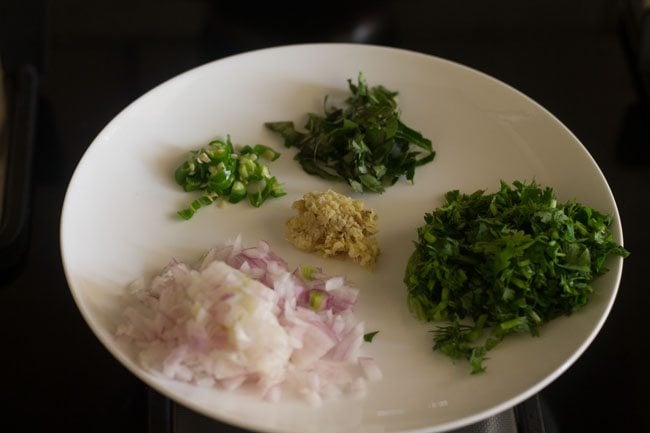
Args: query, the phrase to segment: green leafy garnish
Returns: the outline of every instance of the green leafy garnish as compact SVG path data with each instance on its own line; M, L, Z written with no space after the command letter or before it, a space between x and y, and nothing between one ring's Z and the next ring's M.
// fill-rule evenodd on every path
M295 158L306 172L330 180L345 180L356 192L383 192L386 186L392 185L402 176L412 183L416 168L433 160L435 156L431 141L402 123L396 100L397 93L380 86L369 88L361 72L355 85L348 79L348 85L352 94L347 100L346 108L324 107L324 116L310 113L305 127L307 132L296 131L293 122L269 122L264 124L271 130L280 134L284 139L285 146L299 148Z
M209 205L219 198L227 200L232 203L236 203L247 197L251 205L258 207L269 197L278 197L285 195L285 191L275 177L271 176L268 167L260 161L260 157L271 161L275 160L281 155L269 147L260 144L253 146L243 146L238 154L235 151L229 135L225 141L217 140L210 142L207 147L190 152L187 160L175 170L175 181L183 187L185 191L202 191L203 195L190 203L188 207L178 212L179 216L186 220L191 218L200 208Z
M451 324L438 326L433 332L434 348L454 359L469 360L472 374L483 371L486 354L507 335L522 332L537 336L540 326L556 317L571 314L587 304L593 292L592 279L608 271L603 265L609 255L627 257L630 253L615 242L609 230L613 218L574 201L558 204L551 188L515 181L513 187L501 181L500 192L492 194L478 191L468 195L455 190L447 193L443 206L425 215L425 225L419 228L416 247L408 263L404 280L408 289L409 308L416 317L424 321L447 321Z
M380 331L375 331L371 332L364 334L363 338L365 342L371 342L378 333Z

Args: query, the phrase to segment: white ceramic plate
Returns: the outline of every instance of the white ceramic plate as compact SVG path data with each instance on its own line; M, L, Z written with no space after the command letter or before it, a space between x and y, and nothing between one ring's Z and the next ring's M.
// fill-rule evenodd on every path
M623 240L614 198L599 168L575 136L548 112L518 91L475 70L431 56L395 49L371 46L326 44L282 47L243 54L201 66L164 83L132 103L97 136L79 164L66 194L61 225L61 246L65 270L73 296L89 326L118 360L150 386L192 409L219 420L253 430L285 433L408 432L442 431L467 425L504 410L535 394L566 370L592 341L605 320L617 292L622 266L620 259L610 261L610 272L596 281L596 294L586 308L571 317L561 318L544 327L539 338L525 336L508 338L490 354L485 375L469 375L466 363L454 364L431 348L430 326L419 323L407 312L403 272L424 213L439 205L446 190L457 189L468 192L497 189L500 181L535 179L540 183L554 187L561 201L572 198L615 216L613 231L618 242ZM332 401L317 409L300 402L267 403L238 393L202 389L154 377L138 365L132 352L116 345L112 337L124 306L125 286L137 277L154 275L173 257L191 261L212 246L220 244L241 231L249 244L265 238L293 267L301 263L320 265L330 274L344 273L362 289L357 311L369 330L381 331L372 343L364 346L365 353L375 357L384 372L384 381L371 384L367 399ZM325 94L335 101L347 93L346 79L355 78L361 70L372 84L398 90L403 120L432 139L438 157L417 171L414 186L401 181L381 195L363 195L366 205L379 213L382 256L374 274L351 263L324 259L297 251L282 238L282 223L293 213L290 204L308 191L331 188L353 196L345 184L333 184L305 174L292 158L294 150L282 149L281 140L263 127L264 121L293 120L302 127L308 112L320 112ZM257 210L244 203L222 209L213 206L199 211L191 221L181 222L174 214L192 198L173 183L173 171L188 151L227 134L241 144L266 143L284 154L269 168L285 184L288 196L268 201Z

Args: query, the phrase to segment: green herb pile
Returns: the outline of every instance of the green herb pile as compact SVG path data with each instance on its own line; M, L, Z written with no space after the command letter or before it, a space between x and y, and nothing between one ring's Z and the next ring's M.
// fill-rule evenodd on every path
M236 203L247 197L251 205L258 207L269 197L279 197L285 195L285 191L275 178L271 176L268 167L261 162L260 157L271 161L275 160L281 155L265 145L245 146L236 154L229 135L225 141L217 140L210 142L207 147L190 152L187 160L175 170L175 181L183 187L185 191L202 191L203 195L190 203L189 207L178 212L183 219L190 219L199 208L210 204L219 198L226 199L232 203Z
M300 132L295 129L293 122L271 122L264 124L270 129L282 135L287 147L295 147L300 150L295 157L306 172L330 180L345 180L357 192L367 191L381 193L386 186L393 185L403 174L408 181L413 181L416 167L432 161L435 155L430 141L401 122L396 99L397 93L380 86L369 88L362 74L359 73L357 85L348 80L349 88L352 94L347 100L346 108L327 107L325 98L324 117L310 112L306 126L307 132Z
M425 225L419 228L416 248L409 261L404 280L408 288L409 308L416 317L425 321L449 321L449 325L439 326L434 330L434 350L439 350L454 359L468 359L473 374L483 371L487 352L494 347L508 334L522 332L537 335L541 325L556 317L573 313L588 302L593 291L591 280L607 271L603 264L610 254L625 257L630 253L613 241L609 228L613 219L577 202L557 203L552 189L515 181L512 187L502 181L499 193L489 194L480 191L467 195L456 190L447 193L443 206L425 215Z

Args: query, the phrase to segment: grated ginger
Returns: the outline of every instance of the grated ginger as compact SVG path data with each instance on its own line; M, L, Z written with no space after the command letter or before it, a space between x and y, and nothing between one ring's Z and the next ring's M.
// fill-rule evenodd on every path
M299 214L287 220L285 227L287 240L298 248L308 252L316 252L325 257L348 256L363 266L373 267L380 252L377 241L374 235L378 232L378 217L374 210L365 209L362 201L355 200L344 195L329 190L325 192L309 192L301 199L294 202L292 206Z

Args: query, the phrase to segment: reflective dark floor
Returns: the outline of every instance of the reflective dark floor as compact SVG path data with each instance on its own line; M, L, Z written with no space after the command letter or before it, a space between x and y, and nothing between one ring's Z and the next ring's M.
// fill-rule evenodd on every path
M563 122L582 141L602 169L617 199L627 247L633 254L625 261L623 278L616 304L602 331L584 355L556 381L539 394L550 421L562 432L650 431L649 403L650 375L645 372L650 350L646 341L650 295L644 275L649 258L650 231L645 226L650 210L650 117L646 92L643 15L634 8L640 1L575 0L571 1L338 1L302 3L273 2L259 7L248 2L186 1L26 1L2 0L0 4L0 54L9 82L22 63L35 65L39 84L38 111L32 181L30 241L17 267L3 272L0 290L0 340L4 346L0 358L0 431L145 432L147 427L147 389L103 348L84 323L69 293L60 262L58 224L65 189L75 166L90 142L110 119L141 94L174 75L205 62L242 51L289 43L340 41L380 44L416 50L454 60L496 77L535 99Z

